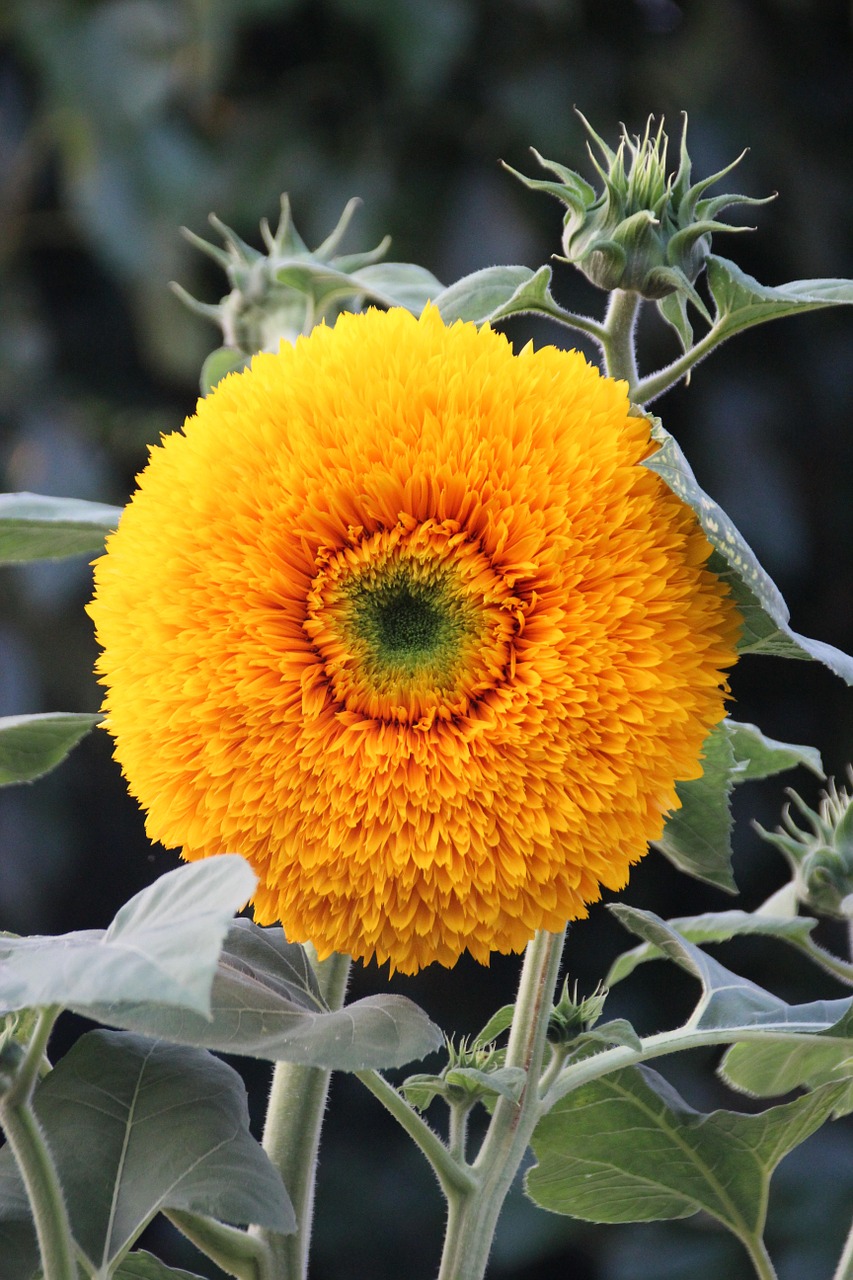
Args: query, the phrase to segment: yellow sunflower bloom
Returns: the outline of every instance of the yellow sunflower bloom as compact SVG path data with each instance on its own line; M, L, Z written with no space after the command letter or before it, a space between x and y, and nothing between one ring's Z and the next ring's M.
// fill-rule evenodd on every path
M289 938L413 971L433 961L451 966L465 950L484 963L492 950L519 951L539 928L558 930L608 888L619 889L677 802L674 783L700 776L702 741L725 714L725 670L734 662L739 618L718 578L704 567L710 548L691 513L641 461L652 451L647 421L630 415L623 384L604 378L576 352L527 348L516 357L502 335L462 323L447 328L431 307L418 320L403 310L347 315L220 383L182 428L155 448L97 570L93 604L108 727L132 793L146 810L148 834L194 859L226 851L243 853L260 877L253 908L260 924L281 921Z

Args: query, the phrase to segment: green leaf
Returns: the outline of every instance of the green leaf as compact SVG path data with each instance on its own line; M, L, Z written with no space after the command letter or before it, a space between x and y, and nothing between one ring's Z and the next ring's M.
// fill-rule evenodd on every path
M794 944L806 942L817 924L816 920L805 917L774 917L735 910L712 912L690 917L672 918L667 924L684 939L695 944L716 943L727 941L733 938L753 935L774 937ZM617 957L605 981L605 986L609 987L627 977L637 966L650 960L661 958L662 952L658 946L648 942Z
M673 292L658 300L656 304L660 315L676 332L683 352L688 351L693 344L693 331L687 310L687 298L681 290L674 290Z
M813 1090L827 1083L847 1082L847 1087L836 1102L834 1110L837 1117L853 1110L853 1011L834 1026L798 1042L744 1043L733 1046L727 1052L719 1069L720 1076L732 1087L753 1096L777 1096L801 1088Z
M284 1234L296 1229L295 1217L281 1178L250 1132L245 1089L237 1072L207 1052L156 1043L123 1033L98 1030L84 1035L37 1087L33 1105L53 1155L64 1191L75 1242L94 1268L107 1267L131 1246L151 1219L163 1208L206 1214L238 1226L254 1223ZM0 1167L12 1157L6 1150L0 1152Z
M853 305L853 279L811 279L792 282L778 287L764 286L739 268L734 262L711 253L706 260L708 284L716 306L715 329L722 341L750 326L773 319L836 305Z
M513 1019L515 1007L512 1003L501 1007L488 1021L485 1026L472 1042L472 1048L481 1048L497 1039L502 1034L510 1028Z
M696 1030L712 1030L731 1034L734 1040L746 1029L789 1036L801 1033L813 1034L833 1026L853 1007L853 999L821 1000L798 1005L791 1005L746 979L728 970L654 914L621 904L615 904L610 909L627 929L655 946L661 954L697 978L702 984L702 995L687 1025Z
M39 1268L39 1250L27 1195L13 1160L7 1156L5 1160L0 1149L0 1255L3 1280L32 1280Z
M144 1250L131 1252L113 1273L114 1280L204 1280L196 1273L191 1273L183 1269L169 1267Z
M388 262L383 262L370 265L353 272L350 279L373 298L386 305L401 306L419 315L429 301L433 301L443 290L443 286L429 271L415 264Z
M73 748L101 719L100 715L85 713L45 713L0 717L0 787L34 780L48 773L63 761Z
M116 529L122 508L71 498L53 497L21 492L0 495L0 565L43 559L56 559L78 554L102 551L107 533Z
M234 912L239 909L254 889L255 877L244 860L236 855L222 855L168 872L129 901L119 911L109 929L81 931L55 937L0 938L0 1009L7 1011L55 1004L86 1014L106 1003L152 1000L193 1010L202 1021L210 1011L210 988L222 943Z
M733 787L746 781L764 778L802 763L820 777L824 777L820 755L815 748L784 743L765 737L756 726L726 719L712 731L703 747L703 775L698 779L676 785L681 806L668 817L662 837L653 845L682 871L728 892L737 892L731 869L731 845L732 823L730 800Z
M781 742L768 737L755 725L726 719L722 726L731 743L736 764L740 766L734 781L739 784L745 781L764 779L802 764L819 778L825 778L820 752L814 747Z
M439 293L433 300L447 325L457 320L468 321L481 324L491 319L529 286L536 274L529 268L522 266L493 266L476 271L462 278Z
M767 654L822 662L849 684L853 684L853 658L830 645L801 636L790 627L788 609L778 588L760 564L752 550L726 514L699 486L687 461L676 442L656 419L651 419L653 438L661 447L643 464L661 476L667 484L696 514L705 534L715 551L708 566L727 583L743 619L743 629L738 648L741 653Z
M241 371L250 364L251 357L231 347L219 347L209 353L203 363L199 379L201 394L206 395L229 373Z
M175 1010L153 1002L102 1004L90 1007L89 1015L103 1022L179 1043L271 1060L281 1060L347 1071L399 1066L441 1047L443 1036L421 1009L405 997L387 994L366 997L335 1011L327 1010L319 996L315 979L301 946L287 942L281 928L261 928L245 920L237 920L227 935L213 981L209 1019L187 1008Z
M537 1125L531 1145L539 1163L527 1173L526 1190L540 1207L595 1222L639 1222L686 1217L704 1209L744 1241L758 1241L763 1230L769 1180L780 1159L819 1128L830 1115L839 1090L835 1085L753 1116L720 1110L707 1114L695 1112L657 1072L641 1067L624 1069L583 1086L565 1097Z
M732 823L730 800L736 766L733 748L726 732L718 725L707 738L703 748L703 774L699 779L677 784L676 791L682 806L668 817L661 837L653 845L682 871L731 893L738 892L731 870L731 841Z

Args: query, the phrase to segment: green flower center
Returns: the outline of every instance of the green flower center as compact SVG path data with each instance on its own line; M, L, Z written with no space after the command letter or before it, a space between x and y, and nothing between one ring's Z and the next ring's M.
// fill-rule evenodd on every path
M459 649L465 637L470 636L472 627L463 603L441 580L434 577L420 578L413 572L398 568L393 574L367 575L353 592L350 617L353 635L364 645L366 661L376 672L404 676L432 673L438 678L442 673L449 674L459 656Z

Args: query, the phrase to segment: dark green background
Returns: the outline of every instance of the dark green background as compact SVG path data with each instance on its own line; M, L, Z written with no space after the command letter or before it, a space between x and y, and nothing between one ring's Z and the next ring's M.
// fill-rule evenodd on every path
M311 244L325 237L351 194L364 199L348 247L363 248L392 233L392 257L424 264L445 282L495 261L539 265L559 249L560 211L555 201L529 193L498 167L499 157L533 174L528 147L589 173L574 104L615 144L618 120L640 131L649 112L666 112L672 133L686 108L695 175L717 171L747 145L751 152L726 186L755 196L779 191L775 204L746 212L758 234L721 238L714 246L767 284L820 275L853 276L853 20L846 0L334 0L7 0L0 10L0 486L124 503L149 444L193 410L199 367L217 332L183 310L166 286L172 277L211 302L223 291L221 277L177 235L182 223L203 234L210 209L255 243L258 218L275 218L280 190L291 192L298 228ZM853 312L839 309L750 331L657 406L708 488L734 518L789 599L796 628L853 650L853 358ZM95 734L57 773L30 787L0 792L0 927L31 933L104 925L124 898L175 862L173 855L150 850L102 734ZM321 1169L313 1280L425 1280L435 1273L441 1226L440 1198L418 1157L353 1082L335 1085ZM682 1280L701 1274L749 1275L738 1250L705 1221L636 1228L592 1228L535 1211L512 1201L496 1246L493 1275L510 1279ZM90 570L77 561L0 571L0 714L97 708L93 643L84 611ZM836 1125L783 1164L771 1212L771 1244L783 1280L830 1275L849 1214L850 1133ZM850 692L817 666L752 659L735 672L736 714L780 738L817 744L836 773L853 754ZM518 962L499 958L488 971L468 963L393 983L450 1028L472 1031L512 990ZM724 896L680 878L655 854L633 876L627 899L668 915L730 904ZM643 1029L656 1029L688 1008L689 983L655 964L612 1002ZM769 945L756 944L723 957L788 996L840 995L829 979L813 979ZM600 908L570 936L568 965L589 992L621 943L620 930ZM741 822L736 871L749 909L781 881L781 865ZM705 1059L673 1063L668 1073L695 1106L731 1105ZM781 783L743 793L738 812L774 825L782 800ZM559 267L554 292L569 307L600 308L599 295ZM647 368L673 353L668 332L651 324L643 350ZM512 337L565 342L565 334L516 321ZM371 968L356 978L358 992L382 988L385 979ZM203 1265L154 1233L175 1264ZM264 1070L250 1072L253 1095L263 1098ZM811 799L815 780L791 777Z

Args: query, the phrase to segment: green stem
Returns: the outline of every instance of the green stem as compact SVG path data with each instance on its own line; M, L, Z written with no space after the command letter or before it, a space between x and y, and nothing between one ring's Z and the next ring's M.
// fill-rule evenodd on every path
M375 1070L355 1072L357 1077L374 1096L382 1103L414 1141L430 1163L446 1195L466 1194L474 1188L475 1182L467 1167L457 1161L440 1138L413 1107Z
M261 1228L253 1228L251 1232L268 1246L275 1280L305 1280L312 1221L317 1158L322 1124L331 1073L327 1069L280 1062L275 1066L263 1138L264 1149L280 1173L293 1203L297 1224L295 1234L283 1235ZM320 963L309 944L305 951L311 960L323 998L331 1009L340 1008L343 1003L350 964L350 958L337 953Z
M12 1058L10 1050L17 1049L21 1055L13 1067L13 1073L0 1100L0 1122L23 1179L33 1216L40 1251L43 1280L77 1280L78 1273L74 1258L74 1246L67 1209L55 1165L32 1105L33 1093L49 1038L60 1009L56 1006L42 1009L26 1052L15 1045L7 1046L6 1057Z
M714 326L699 341L680 357L664 368L638 381L635 386L632 398L636 404L647 405L688 375L695 366L731 335L721 333L719 326Z
M748 1252L757 1277L761 1280L778 1280L777 1274L762 1238L741 1236L741 1240Z
M164 1216L189 1240L229 1275L239 1280L276 1280L270 1252L265 1242L247 1232L204 1216L180 1210L163 1209Z
M832 1280L853 1280L853 1223L852 1223L834 1275Z
M527 1072L527 1082L519 1102L499 1096L483 1144L471 1170L476 1185L468 1191L455 1190L448 1198L448 1221L438 1280L483 1280L499 1214L528 1146L533 1130L543 1112L539 1084L545 1052L548 1025L565 936L539 932L527 947L504 1065L521 1068Z
M635 330L642 296L635 292L617 289L611 292L604 327L603 348L605 371L608 376L627 381L629 398L636 401L636 389L639 379L636 357Z

